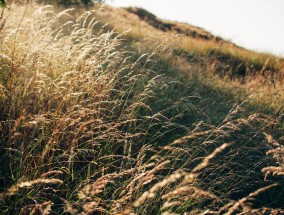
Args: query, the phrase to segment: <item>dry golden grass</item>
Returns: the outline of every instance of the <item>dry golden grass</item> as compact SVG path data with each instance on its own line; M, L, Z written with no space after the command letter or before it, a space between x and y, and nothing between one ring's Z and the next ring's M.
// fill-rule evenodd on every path
M161 57L171 61L179 67L190 68L187 72L191 75L191 71L196 70L195 75L199 75L202 79L206 79L210 82L212 78L216 81L211 85L229 89L232 93L235 89L240 89L245 95L242 99L251 94L256 94L251 103L257 105L262 103L274 109L281 109L284 99L283 90L284 60L270 54L263 53L259 53L242 48L232 43L213 36L210 33L191 25L158 19L152 15L148 19L155 19L162 23L173 25L172 29L166 30L159 28L159 25L153 27L147 18L141 19L137 14L145 13L147 15L148 12L141 9L133 8L127 9L104 6L100 13L99 18L122 34L126 40L132 43L143 40L143 43L137 42L137 49L147 52L152 49L154 43L159 44L165 41L170 42L169 46L173 52L171 56L161 54ZM186 35L188 32L195 32L194 35ZM131 14L128 10L133 11ZM238 90L236 94L240 94ZM177 28L181 30L176 31Z
M185 60L172 54L173 45L181 38L174 35L145 39L143 33L136 34L144 40L130 47L123 34L117 33L96 19L103 16L101 11L86 11L79 15L70 9L58 12L51 7L31 4L23 6L14 5L1 16L0 45L1 49L0 62L0 142L0 214L180 214L184 213L201 214L239 213L271 211L281 214L284 199L275 194L275 185L283 194L283 137L281 137L281 115L274 117L245 111L247 100L233 106L234 101L230 100L231 95L211 87L194 75L199 66L180 65ZM192 79L188 78L186 67L192 69ZM133 14L128 16L128 22L136 20ZM261 194L269 192L273 196L267 198ZM152 44L155 48L149 49L147 44ZM116 13L126 13L121 8ZM273 180L269 180L271 176L277 177Z

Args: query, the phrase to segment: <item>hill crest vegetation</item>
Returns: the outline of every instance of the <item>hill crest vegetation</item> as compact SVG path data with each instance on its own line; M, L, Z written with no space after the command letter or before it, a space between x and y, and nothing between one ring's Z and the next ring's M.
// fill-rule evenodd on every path
M171 44L171 53L167 53L167 60L172 60L176 66L185 67L189 67L193 70L195 75L201 74L201 78L208 77L210 82L213 79L217 81L214 86L226 87L228 89L233 87L232 91L240 89L246 89L238 94L245 91L248 92L244 98L251 94L255 94L252 102L261 103L265 102L266 106L270 106L278 110L283 106L283 90L284 59L268 54L258 53L253 51L247 50L221 38L217 37L202 29L188 24L159 19L154 15L140 8L117 8L106 6L99 17L119 32L126 32L126 40L134 43L143 40L143 47L146 49L151 49L154 40L158 44L165 40ZM141 44L138 49L142 49ZM177 62L181 62L179 66Z
M83 8L61 9L31 3L24 5L12 5L9 10L2 10L0 20L0 139L0 214L223 214L284 214L283 157L283 114L273 108L280 108L280 103L270 106L250 95L248 80L263 80L263 88L272 86L267 84L268 68L273 72L274 84L279 90L282 60L275 57L248 51L213 36L209 39L197 38L192 35L175 35L184 24L175 24L174 32L164 31L140 19L132 9L113 8L109 6L87 10ZM239 60L247 67L256 60L261 71L240 74ZM196 28L196 34L209 35L206 31ZM232 83L247 90L228 88ZM269 102L268 95L274 95L272 89L263 100ZM155 23L164 23L155 18ZM264 73L264 77L259 77L259 73Z

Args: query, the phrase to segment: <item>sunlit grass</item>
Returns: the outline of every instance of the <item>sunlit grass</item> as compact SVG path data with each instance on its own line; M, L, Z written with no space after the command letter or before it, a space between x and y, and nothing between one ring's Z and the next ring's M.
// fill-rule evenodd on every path
M223 80L223 87L230 87L232 78L234 80L234 84L237 88L242 89L249 95L261 91L260 99L254 99L254 101L260 104L263 102L277 109L281 108L283 101L283 76L284 60L270 54L264 53L259 53L239 47L227 41L214 37L211 39L205 39L189 37L174 31L169 31L165 32L160 29L154 27L134 14L124 9L105 6L99 16L102 20L112 26L119 32L124 32L123 37L129 42L138 47L139 50L150 50L154 47L152 43L161 44L166 40L174 55L177 55L179 59L172 57L175 62L183 62L179 67L195 67L201 71L199 73L204 79L207 75L210 81L213 75L214 78L222 76L219 81L219 86ZM187 28L202 35L210 34L202 29L180 23L174 23L177 28L182 28L185 33ZM172 23L174 22L164 21L167 23ZM166 55L162 57L168 58ZM187 71L190 75L191 71ZM186 59L188 62L181 59Z
M277 118L253 112L242 97L236 104L235 94L212 83L208 84L197 72L204 69L197 63L195 67L176 55L173 49L182 37L174 35L165 36L160 34L145 38L147 32L140 30L132 35L126 32L117 33L104 23L97 20L101 15L99 11L86 11L79 15L70 9L58 13L50 6L41 7L32 4L24 6L13 5L0 20L2 24L7 19L5 26L0 32L1 53L0 58L0 154L0 214L7 214L132 214L207 213L230 213L253 210L250 197L256 198L267 191L274 193L273 189L283 190L283 181L277 178L278 184L263 181L264 173L267 179L273 175L282 176L283 157L277 157L282 151L281 127ZM282 198L267 199L262 198L263 202L259 210L281 211ZM265 154L267 150L279 163L274 162L271 156ZM124 40L134 37L134 42ZM267 143L272 144L273 150Z

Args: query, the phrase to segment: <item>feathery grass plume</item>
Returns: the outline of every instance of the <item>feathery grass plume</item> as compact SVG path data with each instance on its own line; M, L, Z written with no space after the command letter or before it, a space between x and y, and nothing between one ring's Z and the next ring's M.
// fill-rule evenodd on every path
M183 177L184 173L180 172L175 172L177 173L172 174L161 181L157 183L147 191L142 194L133 204L134 207L137 207L141 205L144 201L148 199L156 197L155 196L157 191L158 191L167 185L175 182L182 177Z
M209 161L213 158L217 156L217 154L221 152L231 144L224 144L214 150L211 154L207 156L188 174L186 174L184 178L179 185L178 185L171 191L163 195L162 198L165 201L162 208L166 211L164 212L169 212L168 209L176 207L179 207L185 203L194 199L208 199L220 201L220 199L214 194L207 191L205 191L195 186L191 185L192 184L197 180L198 176L197 172L205 168L209 165Z
M53 204L51 201L50 201L39 204L29 205L22 208L19 214L22 215L34 215L38 214L43 215L49 215L51 211L51 208Z
M40 177L41 178L47 178L54 175L61 175L64 173L62 171L58 170L53 170L42 174Z
M207 166L208 166L210 160L216 156L217 154L221 152L225 149L231 145L232 144L225 143L224 144L214 150L211 154L204 158L202 162L195 167L192 171L194 173L198 171L199 171Z
M249 194L248 196L243 198L234 204L230 207L227 213L224 214L229 215L234 214L239 207L243 207L241 208L246 212L248 212L252 209L247 205L245 203L246 201L257 196L261 193L274 187L276 187L280 185L276 183L276 184L269 185L258 190L254 192Z
M271 166L263 168L262 171L265 175L265 181L271 174L274 176L284 176L284 146L280 144L270 135L266 133L264 133L268 143L272 146L272 149L271 149L267 151L267 155L272 155L273 157L276 161L278 165L279 166Z
M31 181L21 182L17 184L16 184L9 188L6 192L2 193L0 193L0 200L2 201L7 197L15 195L20 189L24 188L28 188L38 184L52 184L59 185L63 183L63 181L58 179L38 179Z
M103 176L97 180L92 184L90 184L86 186L80 191L78 195L80 199L87 199L89 196L92 197L102 192L106 185L108 183L113 179L119 176L117 175L119 174L113 173L111 174L110 174Z
M61 200L64 204L63 210L65 210L63 211L71 214L78 214L78 210L75 209L75 208L70 202L63 198L61 198Z
M101 208L97 202L87 202L89 203L85 203L83 206L83 208L84 212L80 213L83 215L87 214L100 213L107 214L111 214L110 212L106 210L102 207Z
M267 167L262 169L262 171L265 175L265 181L266 179L271 173L274 176L284 176L284 166L278 167L270 166L272 167Z
M267 214L276 215L280 215L284 213L284 210L282 209L266 208L263 208L259 209L255 209L245 212L238 213L241 215L248 215L252 214L259 215Z
M169 200L175 197L179 196L186 195L185 201L186 200L188 200L192 198L204 198L213 199L217 199L219 198L215 195L197 188L193 186L182 186L184 187L179 187L175 189L175 190L168 193L162 196L163 199L165 200Z

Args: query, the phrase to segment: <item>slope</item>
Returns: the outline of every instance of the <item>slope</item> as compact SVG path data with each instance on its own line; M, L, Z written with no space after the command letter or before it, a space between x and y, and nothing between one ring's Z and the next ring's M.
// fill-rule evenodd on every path
M2 214L151 214L187 213L196 214L274 213L283 214L283 146L281 116L267 115L256 112L257 105L252 106L235 91L224 87L225 79L220 78L220 87L210 78L206 62L212 56L198 51L193 59L174 50L181 40L175 33L168 35L148 24L135 15L124 10L106 7L107 11L88 11L84 9L57 11L51 7L29 4L24 6L14 5L0 20L3 24L1 29L0 84L1 139L0 152L0 210ZM138 38L130 32L118 33L106 21L111 15L119 17L124 14L127 18L110 20L119 23L123 22L145 25L141 33L151 32L156 34ZM206 44L205 40L194 38L199 42ZM124 24L117 27L129 27Z
M266 103L261 107L267 106L279 110L283 105L284 100L283 75L284 60L273 55L258 53L245 49L221 38L217 37L202 29L185 23L181 23L165 20L161 20L154 15L142 9L136 8L117 8L104 6L100 14L100 18L103 22L108 24L119 32L124 32L124 36L128 42L132 41L132 45L137 42L143 40L143 45L136 49L150 49L157 46L152 43L167 45L171 52L166 55L172 55L172 57L167 56L168 60L173 57L172 62L175 64L180 61L179 67L189 67L188 74L195 70L194 74L203 78L207 77L209 80L216 79L216 83L212 84L221 88L227 87L229 91L237 91L237 94L243 93L247 96L241 98L243 99L253 93L252 103Z

